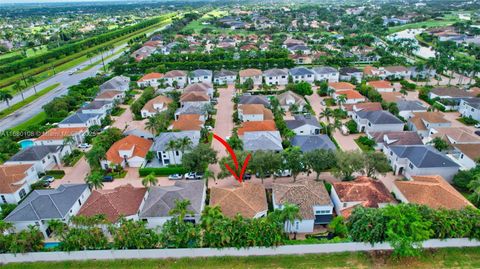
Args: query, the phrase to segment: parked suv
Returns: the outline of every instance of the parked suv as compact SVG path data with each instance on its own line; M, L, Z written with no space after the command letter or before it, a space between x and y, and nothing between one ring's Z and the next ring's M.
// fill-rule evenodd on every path
M190 173L186 173L184 176L186 180L193 180L202 179L203 177L203 173L189 172Z

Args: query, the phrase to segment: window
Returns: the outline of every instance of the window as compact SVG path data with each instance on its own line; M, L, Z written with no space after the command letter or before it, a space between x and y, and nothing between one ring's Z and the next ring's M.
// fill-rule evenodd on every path
M328 210L318 210L314 213L318 215L324 214L328 214L331 212Z
M78 201L79 206L83 205L82 204L80 198Z
M6 199L4 195L1 195L2 203L6 204L7 203Z
M25 189L21 189L19 193L20 198L22 199L26 196L26 192Z
M464 158L464 154L461 154L460 158L463 159Z
M179 151L175 151L175 155L178 156L179 156Z
M413 169L413 166L411 162L409 165L410 170L411 169Z

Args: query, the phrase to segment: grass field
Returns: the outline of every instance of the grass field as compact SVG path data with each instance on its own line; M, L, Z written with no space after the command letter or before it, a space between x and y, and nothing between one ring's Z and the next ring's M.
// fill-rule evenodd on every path
M37 47L36 53L32 48L27 49L26 52L27 58L33 56L39 55L43 53L48 51L47 47L48 46L45 45ZM6 58L17 55L21 54L22 52L21 50L17 50L8 53L2 54L0 54L0 59Z
M446 26L452 25L459 20L451 19L445 19L443 20L430 20L422 22L412 23L391 27L389 29L389 34L402 31L407 29L428 28Z
M47 87L37 92L37 94L32 95L26 98L22 101L12 105L6 109L0 111L0 119L1 119L7 116L21 108L26 105L31 103L37 99L38 98L44 95L58 87L61 83L57 83L55 84Z
M47 119L47 116L45 112L43 111L26 121L10 129L13 131L19 131L26 130L29 126L41 123Z
M346 253L330 254L282 256L248 257L229 257L207 258L188 259L148 260L123 260L107 261L69 262L47 263L33 263L11 264L5 265L1 268L8 269L39 269L62 268L116 269L131 268L142 269L165 268L230 268L234 269L247 268L273 268L277 269L284 268L328 268L332 269L367 268L389 268L393 269L410 268L420 269L461 268L480 268L480 248L466 248L462 249L444 249L433 251L426 251L422 257L415 259L394 260L386 257L385 253Z

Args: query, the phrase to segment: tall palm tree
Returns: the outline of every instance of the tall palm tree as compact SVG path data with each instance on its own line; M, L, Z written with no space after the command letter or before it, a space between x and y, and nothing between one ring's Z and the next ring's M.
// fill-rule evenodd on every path
M27 82L32 85L33 85L34 90L35 94L37 94L36 83L38 82L37 78L33 77L35 76L31 76L27 78Z
M151 186L156 186L158 184L158 180L154 173L153 172L151 173L142 179L142 185L146 187Z
M188 200L184 199L185 200L176 200L175 203L175 207L169 211L169 215L177 215L179 221L183 221L187 215L193 215L194 213L195 212L189 209L188 209L191 204L192 203Z
M23 92L24 87L22 86L20 81L17 81L13 86L13 88L15 91L20 93L22 97L22 100L25 100Z
M103 183L103 176L101 172L95 171L97 172L91 172L93 173L86 177L86 183L91 187L89 188L99 189L103 188L104 184Z
M160 131L160 126L159 122L158 117L152 116L151 118L150 116L145 124L145 129L149 131L150 131L156 135L158 135Z
M178 145L179 148L183 157L183 155L186 150L190 150L192 147L193 143L190 138L185 136L177 141Z
M281 221L285 223L285 228L288 234L292 234L293 223L297 220L301 220L301 214L300 216L299 206L288 203L285 203L282 208L280 216L281 216Z
M337 102L339 106L341 106L346 103L347 99L346 95L342 94L337 97Z
M11 106L10 105L9 101L12 99L13 99L13 97L9 92L5 90L1 90L0 93L0 101L5 102L6 102L7 106Z
M469 188L472 192L469 197L472 202L478 206L479 203L480 205L480 174L479 176L478 174L474 176L473 180L470 181L468 185Z
M176 152L179 148L179 144L178 141L174 140L170 140L167 144L165 149L168 153L168 151L172 151L173 153L173 162L174 166L176 164L175 157L175 150Z
M319 118L321 119L326 118L326 119L329 124L330 120L330 116L331 117L333 116L333 112L332 109L327 107L328 108L325 108L321 113L320 111Z
M208 183L209 179L213 179L215 183L216 179L215 173L212 170L208 169L204 172L204 176L203 176L206 182L207 187L208 185Z

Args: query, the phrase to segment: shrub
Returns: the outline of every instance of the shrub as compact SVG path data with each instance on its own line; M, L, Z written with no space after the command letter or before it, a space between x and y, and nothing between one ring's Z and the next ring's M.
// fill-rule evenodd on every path
M358 132L357 127L357 123L353 120L351 120L346 123L346 126L351 134L359 133Z
M183 174L187 172L185 168L181 166L172 166L157 168L140 168L139 170L139 174L142 178L152 173L156 176L167 176L173 174Z

